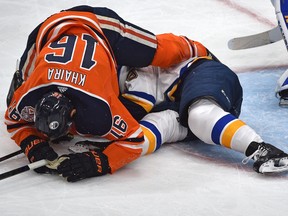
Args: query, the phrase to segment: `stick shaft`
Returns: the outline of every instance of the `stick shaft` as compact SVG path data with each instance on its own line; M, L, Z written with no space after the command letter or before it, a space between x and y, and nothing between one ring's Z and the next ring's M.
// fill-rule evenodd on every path
M0 157L0 162L1 162L15 156L21 154L22 152L22 150L17 150L19 151L16 151L7 155L6 155L2 157Z
M44 160L37 161L33 163L20 167L4 173L0 174L0 180L2 180L12 176L14 176L21 173L31 170L33 170L46 165L48 164L46 160L42 159Z

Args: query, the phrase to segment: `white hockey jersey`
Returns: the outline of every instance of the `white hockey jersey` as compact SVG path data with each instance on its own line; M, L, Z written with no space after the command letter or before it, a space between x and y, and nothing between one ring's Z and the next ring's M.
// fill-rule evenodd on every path
M180 78L184 75L190 65L194 62L194 58L192 58L174 66L166 69L158 67L152 66L141 68L131 68L124 66L120 68L119 73L119 85L122 96L136 103L144 108L148 112L150 112L154 106L159 104L164 101L174 101L173 93L176 91L178 86L180 82Z

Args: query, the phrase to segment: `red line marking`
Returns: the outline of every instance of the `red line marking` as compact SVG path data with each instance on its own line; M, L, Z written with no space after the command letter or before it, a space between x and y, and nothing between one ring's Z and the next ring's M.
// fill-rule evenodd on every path
M274 27L275 25L276 24L272 22L268 19L264 17L263 17L249 9L242 6L230 0L216 0L224 4L229 7L247 15L252 18L257 20L259 22L263 24L267 25L271 27ZM272 8L272 3L271 6Z
M258 21L258 22L271 27L275 27L275 23L251 10L250 9L240 5L235 2L231 0L216 0L219 2L241 13L245 14L250 17ZM267 65L263 66L247 67L240 67L238 68L236 67L232 70L236 73L253 72L255 72L263 70L269 70L273 69L274 70L279 69L283 69L283 70L288 68L288 64L280 64L278 65ZM272 5L271 3L271 7L273 7Z

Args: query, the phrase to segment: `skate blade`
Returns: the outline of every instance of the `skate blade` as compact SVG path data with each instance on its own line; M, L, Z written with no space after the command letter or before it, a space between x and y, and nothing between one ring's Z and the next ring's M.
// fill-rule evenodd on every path
M288 171L288 157L283 157L285 158L281 158L279 162L279 166L275 166L275 160L272 159L262 164L259 169L259 172L264 174L267 173L276 173Z
M288 100L286 99L280 98L279 105L279 106L284 108L288 108Z

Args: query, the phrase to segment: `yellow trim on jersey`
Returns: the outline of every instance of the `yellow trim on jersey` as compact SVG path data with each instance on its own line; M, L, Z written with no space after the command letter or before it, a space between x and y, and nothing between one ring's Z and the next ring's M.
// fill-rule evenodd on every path
M156 148L156 144L157 140L154 134L155 133L153 133L148 129L145 127L141 125L141 127L144 133L145 139L146 137L149 142L148 150L147 150L146 154L149 154L154 152Z
M127 99L139 105L145 109L147 111L145 112L150 112L154 106L155 105L150 102L151 101L146 100L142 99L144 100L140 100L140 97L136 97L131 95L125 94L122 95L122 96ZM146 103L149 102L151 103Z
M169 99L174 102L175 100L175 98L176 97L172 96L175 92L177 89L180 82L176 84L172 87L172 88L167 94Z
M222 133L222 145L223 145L228 148L231 148L231 142L233 138L233 137L238 129L243 126L246 125L244 122L238 119L232 121L224 130Z

